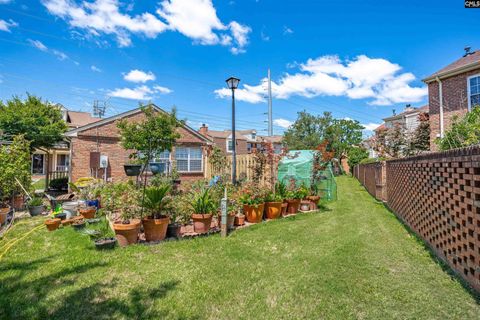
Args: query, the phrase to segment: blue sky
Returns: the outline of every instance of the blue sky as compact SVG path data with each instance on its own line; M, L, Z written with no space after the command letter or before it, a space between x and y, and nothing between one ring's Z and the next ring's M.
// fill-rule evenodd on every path
M241 78L241 87L237 94L237 126L242 129L254 128L265 134L266 90L263 81L270 67L273 81L275 133L281 133L290 122L295 120L297 112L304 109L315 114L330 110L336 117L355 119L371 128L394 110L400 111L408 102L417 107L427 103L426 87L420 80L462 56L465 44L480 50L480 10L465 9L462 0L436 1L304 1L237 0L227 1L193 0L146 1L89 0L84 2L72 0L48 0L36 1L0 0L0 100L28 92L62 104L72 110L92 111L93 100L108 100L107 114L111 115L137 107L139 101L152 101L167 110L176 104L180 116L197 128L202 122L217 130L230 127L230 101L224 80L231 75Z

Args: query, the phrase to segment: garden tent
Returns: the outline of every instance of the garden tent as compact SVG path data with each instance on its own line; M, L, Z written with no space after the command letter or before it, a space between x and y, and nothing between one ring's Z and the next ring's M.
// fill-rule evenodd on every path
M309 188L312 181L312 174L315 151L311 150L293 150L283 157L278 166L278 180L287 184L294 179L297 186L301 186L303 184ZM336 184L332 169L331 164L328 164L327 168L320 172L321 180L317 182L321 195L324 200L336 200Z

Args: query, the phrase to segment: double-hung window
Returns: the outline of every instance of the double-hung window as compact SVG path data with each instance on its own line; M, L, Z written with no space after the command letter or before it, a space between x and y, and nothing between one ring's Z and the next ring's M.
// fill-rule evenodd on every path
M233 141L231 139L227 139L227 152L233 152Z
M202 151L201 147L177 147L175 150L176 165L178 172L202 172Z
M480 106L480 75L474 75L476 76L469 77L468 80L468 103L469 109L470 109L476 106Z

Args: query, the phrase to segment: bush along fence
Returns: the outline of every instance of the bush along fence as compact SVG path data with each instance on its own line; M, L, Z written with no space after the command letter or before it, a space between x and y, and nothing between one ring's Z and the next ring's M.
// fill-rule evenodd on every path
M458 149L377 163L357 165L354 169L354 175L366 188L368 192L380 200L385 202L391 210L427 243L436 253L438 257L448 263L452 269L471 285L475 290L480 291L480 145L471 148Z

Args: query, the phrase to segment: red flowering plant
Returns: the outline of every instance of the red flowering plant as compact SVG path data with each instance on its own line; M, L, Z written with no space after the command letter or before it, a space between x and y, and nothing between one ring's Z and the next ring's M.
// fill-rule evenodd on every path
M265 201L265 191L257 185L252 183L251 183L244 185L242 189L240 190L240 194L239 199L240 203L244 205L257 206L264 203Z

